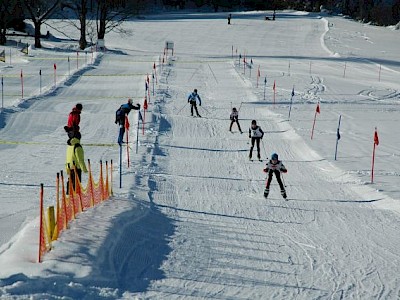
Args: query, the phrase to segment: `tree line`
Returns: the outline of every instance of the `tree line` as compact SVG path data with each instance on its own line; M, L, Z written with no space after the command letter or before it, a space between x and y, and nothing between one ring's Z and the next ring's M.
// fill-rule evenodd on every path
M79 45L80 49L84 49L95 40L103 39L108 32L115 31L125 33L120 25L129 18L143 11L156 11L162 8L173 7L177 9L209 7L216 11L253 10L274 10L291 9L318 12L323 8L329 12L347 15L354 19L378 25L393 25L400 22L400 0L275 0L0 0L0 45L5 45L7 40L7 29L12 28L18 31L24 31L24 19L32 20L34 27L35 48L41 48L41 27L49 18L72 24L80 33Z
M103 39L108 32L122 30L120 26L123 22L137 13L140 9L145 7L146 0L0 0L0 45L5 45L7 38L7 29L12 28L23 31L24 27L24 20L28 19L33 23L35 44L35 48L41 48L41 27L50 19L54 19L60 22L69 22L80 31L79 48L84 50L88 45L88 38L91 42L95 39Z

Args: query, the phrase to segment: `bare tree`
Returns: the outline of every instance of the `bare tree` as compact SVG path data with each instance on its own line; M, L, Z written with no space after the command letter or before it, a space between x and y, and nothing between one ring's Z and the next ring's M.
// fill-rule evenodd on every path
M79 46L81 50L85 49L87 46L87 38L86 40L87 32L87 27L91 25L89 23L92 21L87 19L88 11L92 8L91 6L92 0L64 0L61 4L61 9L59 13L63 20L68 20L71 25L77 28L80 32ZM75 18L69 17L71 12ZM75 22L76 19L79 20L79 23Z
M24 9L29 17L32 21L34 25L34 29L35 47L37 48L41 48L41 26L45 20L49 19L55 12L59 7L61 0L21 0Z
M95 4L95 14L97 33L97 39L104 39L105 35L112 31L116 31L123 32L120 26L126 20L133 16L133 10L131 6L127 6L128 0L94 0ZM141 2L140 0L135 2Z

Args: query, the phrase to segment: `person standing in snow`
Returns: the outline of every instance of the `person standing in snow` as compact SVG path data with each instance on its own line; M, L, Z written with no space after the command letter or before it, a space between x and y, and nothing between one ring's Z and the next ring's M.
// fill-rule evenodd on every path
M80 116L83 107L81 103L77 103L70 113L69 114L67 124L68 125L63 128L68 132L72 131L76 132L79 132Z
M264 191L264 196L267 197L269 193L270 185L272 178L274 174L280 187L282 197L286 199L287 197L285 189L281 179L281 172L283 173L287 173L287 169L286 168L283 164L278 158L278 154L274 153L272 153L270 161L266 164L266 168L262 170L268 174L268 178L266 183L266 187Z
M67 183L67 195L69 191L69 184L70 184L69 180L71 180L72 186L75 191L75 176L78 176L80 183L81 181L81 176L82 172L87 173L88 171L85 162L84 151L80 143L81 135L79 132L76 132L72 135L70 135L70 139L67 142L68 145L66 153L66 169L69 176Z
M263 138L264 134L264 133L260 126L258 126L256 120L252 120L251 125L251 126L249 129L249 138L251 138L251 146L249 155L249 159L252 159L252 154L255 143L257 147L257 157L260 161L261 157L260 152L260 140Z
M118 140L118 144L121 145L123 142L123 138L125 131L125 119L126 117L132 109L137 110L141 109L140 108L140 104L138 103L137 102L136 106L131 103L133 102L131 98L129 98L127 103L124 104L120 106L120 108L116 111L116 115L115 124L118 124L120 128Z
M191 107L191 116L193 116L193 108L194 108L196 113L198 117L202 117L201 116L198 112L197 105L197 99L199 103L199 106L201 106L201 99L197 92L197 89L193 89L195 90L188 96L188 103L190 103Z
M230 124L229 131L232 131L232 127L235 122L236 122L237 125L240 132L241 134L242 132L238 119L238 112L236 108L234 108L236 107L232 108L232 113L231 111L230 118L231 122Z

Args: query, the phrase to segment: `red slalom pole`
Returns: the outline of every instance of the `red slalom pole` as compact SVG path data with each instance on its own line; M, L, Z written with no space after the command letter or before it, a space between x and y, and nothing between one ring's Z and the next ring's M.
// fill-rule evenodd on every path
M374 170L375 158L375 154L376 146L379 145L379 139L377 131L377 128L375 127L374 139L373 152L372 161L371 178L371 183L375 182L374 181Z

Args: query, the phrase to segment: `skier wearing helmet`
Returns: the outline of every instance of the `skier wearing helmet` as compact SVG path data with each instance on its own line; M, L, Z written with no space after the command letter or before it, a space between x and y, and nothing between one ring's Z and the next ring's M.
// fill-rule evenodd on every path
M260 140L263 138L264 134L264 133L260 126L258 126L256 120L252 120L251 125L251 126L249 129L249 138L251 138L251 146L249 156L250 161L252 158L252 154L255 143L257 147L257 157L260 161L261 160L260 149Z
M195 90L188 96L188 103L190 103L191 107L191 116L193 116L193 109L195 109L196 114L198 117L202 117L201 116L198 112L197 106L196 104L196 100L198 100L199 104L200 107L201 105L201 99L197 92L197 89L193 89Z
M281 193L282 197L286 199L287 197L285 189L281 179L281 172L283 173L287 173L287 169L286 168L283 164L278 158L278 154L274 152L271 156L271 158L267 164L265 169L262 170L267 173L268 173L268 178L266 183L266 187L264 191L264 197L268 197L270 185L273 176L275 173L276 178L281 190Z

